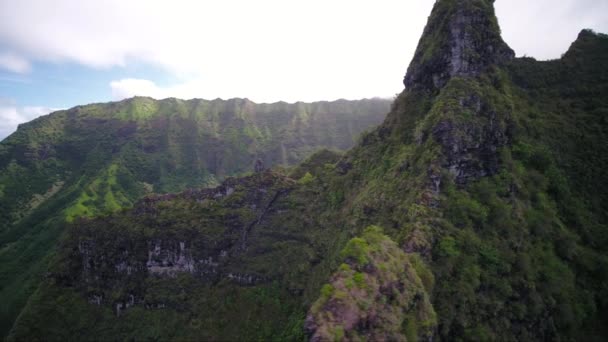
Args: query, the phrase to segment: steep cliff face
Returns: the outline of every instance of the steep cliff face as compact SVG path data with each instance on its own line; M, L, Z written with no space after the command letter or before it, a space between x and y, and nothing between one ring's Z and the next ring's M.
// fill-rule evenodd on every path
M444 62L426 64L422 56L427 49L430 41L424 38L406 77L407 88L397 99L385 122L345 156L341 164L350 166L340 181L345 190L345 220L356 227L378 224L409 254L419 254L432 270L436 280L431 299L438 321L435 338L449 340L460 338L474 340L536 340L562 338L598 338L606 333L601 326L605 304L602 287L607 279L595 270L606 268L606 249L593 240L605 241L605 196L586 187L604 183L606 177L594 171L604 168L604 136L607 83L605 76L608 41L605 35L584 31L560 61L538 62L528 59L515 59L499 38L498 27L486 24L496 22L489 1L438 1L425 32L426 37L436 36L452 46L470 43L455 40L446 27L461 14L457 9L486 8L470 29L486 39L477 41L473 46L491 46L498 41L503 48L490 50L507 52L467 62L478 66L468 71L450 73L449 49L427 60ZM360 327L357 334L376 333ZM593 260L593 268L583 260ZM439 77L430 77L440 69Z
M443 156L441 160L441 167L447 170L458 185L463 185L487 176L491 176L497 173L500 167L499 150L510 143L512 124L511 120L512 116L510 105L505 99L505 90L492 88L485 82L477 82L465 79L454 79L447 84L438 98L440 102L435 109L438 113L436 118L437 122L433 124L428 134L441 146ZM432 118L433 112L428 118Z
M511 61L515 56L513 52L502 39L497 21L494 13L493 0L442 0L436 2L413 59L404 80L404 84L408 89L417 90L437 91L444 87L452 77L473 77L478 76L492 67Z
M412 92L428 92L436 94L434 103L425 119L427 123L418 134L418 143L423 144L425 139L431 137L441 146L443 155L440 165L451 173L457 184L462 185L485 176L490 176L498 172L498 150L509 143L511 110L505 89L498 86L504 77L497 69L514 59L514 53L502 39L494 12L493 1L481 0L454 0L436 2L416 52L404 80L405 87ZM432 187L436 189L441 177L436 170L430 172Z
M135 204L133 208L103 218L76 220L67 237L63 240L47 276L12 330L11 339L33 338L45 334L52 339L78 338L121 339L140 338L188 340L303 339L302 319L305 313L302 303L311 301L320 285L329 274L338 250L347 233L336 229L335 218L324 211L335 204L336 199L325 194L330 185L327 179L335 172L330 167L341 158L334 152L322 151L288 175L267 170L242 178L229 178L216 188L185 191L177 194L147 196ZM62 314L52 315L57 305L72 308ZM42 315L49 316L40 324L35 323Z
M244 268L239 264L234 265L234 260L248 254L250 232L264 222L278 204L293 188L294 182L286 177L266 171L249 177L240 179L230 178L217 188L189 191L173 195L159 195L144 197L128 214L99 221L80 221L73 233L71 242L78 246L70 252L74 258L66 272L59 272L52 276L66 286L75 287L84 293L92 304L112 306L117 316L133 305L152 307L172 305L166 302L150 301L146 294L150 292L149 286L141 284L134 289L124 285L135 281L145 283L147 278L174 279L187 275L204 283L216 283L223 280L249 286L268 281L268 276ZM105 226L112 226L114 231L106 231ZM116 298L116 292L123 294Z
M332 102L256 104L245 99L219 100L208 101L199 99L187 101L172 99L158 101L148 98L137 97L119 102L81 106L51 114L20 126L19 130L0 143L0 178L3 182L3 194L0 198L3 209L0 213L0 231L5 231L14 223L25 218L42 203L31 203L36 194L41 198L52 190L54 184L62 184L61 193L78 182L79 196L66 213L68 217L89 216L122 207L141 195L146 189L156 192L177 192L193 186L213 186L226 177L251 171L258 158L268 166L280 165L289 166L301 161L319 148L347 149L353 146L360 132L380 124L390 107L390 101L381 99L351 101L341 100Z

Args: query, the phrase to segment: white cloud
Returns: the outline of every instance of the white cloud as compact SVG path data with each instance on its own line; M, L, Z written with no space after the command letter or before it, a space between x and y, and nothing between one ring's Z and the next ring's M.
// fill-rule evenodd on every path
M496 8L505 41L514 48L518 56L527 55L543 60L559 58L568 48L582 29L590 28L600 32L608 32L608 0L562 0L558 1L542 0L538 1L522 0L501 0L496 2Z
M134 61L159 66L176 76L179 84L160 88L155 85L120 81L113 88L125 88L153 94L187 94L198 97L247 97L258 100L275 99L296 99L351 98L392 95L402 89L402 80L433 4L431 0L331 0L292 1L288 0L241 0L203 1L118 0L96 1L68 0L0 1L0 40L4 47L23 60L58 62L74 62L97 68L128 65ZM519 54L527 54L543 59L560 57L582 28L590 27L600 31L608 31L608 2L604 0L539 0L498 0L496 6L506 39Z
M158 99L166 98L172 96L166 96L167 93L164 90L157 87L155 83L151 81L142 79L124 79L111 82L110 86L112 91L112 96L116 101L135 96L149 96Z
M37 61L57 63L72 62L95 68L126 66L133 62L158 66L170 72L177 81L169 85L159 85L149 80L128 78L110 83L114 99L140 95L162 98L217 98L246 97L258 102L331 100L338 98L357 98L394 95L402 89L402 80L434 2L430 0L314 0L302 1L280 0L191 0L118 0L96 1L68 0L0 0L0 68L16 73L27 73ZM498 0L495 4L505 39L517 52L542 59L556 58L565 52L582 27L608 33L608 1L604 0ZM0 139L13 132L17 125L51 111L42 107L23 107L0 102Z
M0 53L0 69L4 69L16 73L25 73L30 71L30 66L29 62L25 59L21 57L11 53Z
M221 92L217 89L211 89L205 85L207 83L200 80L190 81L166 87L162 87L149 80L141 79L134 79L130 78L111 82L110 84L113 99L118 100L135 96L148 96L158 99L162 99L172 97L187 99L195 98L202 92L210 95L206 98L217 98Z
M97 68L128 64L134 61L159 66L177 77L180 89L203 85L208 92L198 91L196 97L257 97L277 97L276 93L296 100L315 97L348 98L392 95L402 89L402 79L432 5L429 0L381 0L373 1L331 0L288 1L282 0L169 1L135 0L82 1L78 0L20 0L16 1L0 1L0 40L21 56L34 60L57 62L70 61Z
M347 83L333 78L315 80L313 77L301 78L299 83L290 83L286 80L276 79L270 82L271 76L266 77L266 82L258 82L254 79L245 79L236 82L232 79L224 78L220 75L212 79L195 79L167 86L160 86L149 80L131 78L112 81L110 84L113 100L119 100L135 96L148 96L157 99L162 99L172 97L183 99L201 98L210 99L221 98L225 99L234 98L247 98L259 103L270 103L280 101L294 102L305 101L335 100L341 98L349 98L353 99L371 97L366 88L358 87L356 82ZM380 95L393 94L394 87L383 85L378 80L376 90ZM367 81L372 83L374 75L369 75ZM367 74L361 72L359 76Z
M29 106L21 107L17 106L11 101L0 101L0 141L2 140L11 134L16 130L18 125L32 120L42 115L44 115L56 110L52 108L35 106Z

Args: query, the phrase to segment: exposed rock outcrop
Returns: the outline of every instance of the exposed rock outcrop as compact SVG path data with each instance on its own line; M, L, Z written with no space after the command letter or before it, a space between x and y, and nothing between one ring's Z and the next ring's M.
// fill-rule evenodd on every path
M432 340L436 323L435 313L419 272L427 272L417 255L407 255L389 238L383 234L380 228L372 226L367 228L361 238L353 238L342 252L345 262L322 289L320 298L313 304L306 318L305 328L312 341L356 341L360 340L383 341Z
M438 0L435 5L417 49L404 80L404 85L409 89L436 91L445 86L450 78L457 76L466 77L473 77L479 75L491 66L508 62L514 58L514 51L501 39L500 30L494 13L493 0Z
M505 121L509 119L509 113L498 113L494 107L475 94L457 99L460 110L471 118L457 118L449 117L442 120L432 128L432 136L442 147L444 157L442 167L448 170L458 185L464 185L479 178L496 174L499 169L499 149L503 147L509 143L509 133L508 125Z
M234 264L233 260L245 254L249 236L264 219L278 198L289 193L293 181L270 171L262 171L246 178L230 178L218 187L211 189L188 190L178 194L150 195L138 202L125 223L140 221L150 223L140 226L118 228L120 232L99 237L94 221L85 220L79 223L76 230L80 236L73 260L80 270L77 274L71 274L65 282L72 284L77 283L85 291L89 302L96 305L111 304L117 316L134 305L141 304L145 307L154 309L166 303L149 302L145 295L145 289L131 291L117 299L110 299L110 293L119 289L124 292L127 283L140 282L147 278L168 279L188 275L204 282L213 282L224 280L246 286L254 285L267 280L263 275L252 273ZM183 218L174 217L175 204L187 203L199 213ZM201 211L210 211L217 206L225 206L227 210L208 215L215 218L206 221L198 219ZM222 223L215 227L217 220Z
M435 5L404 81L407 91L429 92L433 99L432 106L423 121L416 139L416 144L421 145L431 138L440 145L442 156L428 168L428 191L421 202L435 208L439 205L437 200L445 172L450 173L456 184L463 186L474 180L497 173L499 168L499 150L510 143L510 124L512 107L501 85L502 80L496 68L512 60L515 54L502 39L491 0L439 0Z

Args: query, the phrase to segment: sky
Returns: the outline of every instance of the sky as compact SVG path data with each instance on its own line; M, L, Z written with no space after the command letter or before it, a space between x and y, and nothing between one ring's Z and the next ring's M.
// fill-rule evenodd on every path
M0 140L9 135L21 124L52 111L89 103L119 100L137 95L158 98L248 98L257 102L286 102L391 97L403 90L402 80L435 0L172 0L0 0ZM496 0L495 5L505 41L521 56L526 55L542 60L560 58L582 29L589 28L599 32L608 32L608 0Z

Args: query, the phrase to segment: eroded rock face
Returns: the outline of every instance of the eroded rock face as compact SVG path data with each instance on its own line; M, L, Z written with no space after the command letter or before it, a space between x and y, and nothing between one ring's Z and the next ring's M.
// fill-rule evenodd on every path
M420 278L424 269L419 258L415 255L407 255L377 227L367 227L362 237L351 240L342 252L346 262L341 265L321 291L321 296L313 305L308 313L305 323L305 329L312 341L357 341L361 340L378 341L406 341L410 339L428 341L433 339L436 322L435 312L430 302L428 293Z
M425 118L428 123L422 130L416 141L420 145L431 138L441 146L442 156L429 166L426 198L421 202L431 207L437 207L440 188L445 181L443 174L449 173L456 184L462 186L480 178L497 174L500 165L499 150L510 143L509 130L512 104L507 103L509 99L502 89L498 68L514 58L514 51L502 40L491 0L438 0L435 5L404 81L407 90L433 93L433 106Z
M179 249L177 250L174 248L163 250L162 247L162 241L155 241L153 245L155 248L148 250L148 259L146 263L146 267L151 274L166 275L173 276L179 272L183 272L194 273L195 269L195 262L190 253L186 252L186 241L179 241ZM208 263L213 265L213 260L210 256ZM200 260L207 264L206 260Z
M487 0L441 0L437 1L419 44L413 60L404 79L405 88L433 91L438 90L445 86L451 77L473 77L479 75L493 65L502 64L513 59L515 54L501 38L493 7L493 1Z
M499 149L508 144L509 140L509 133L507 128L501 121L500 115L495 112L493 108L482 102L481 98L475 95L461 98L459 103L463 111L467 111L476 119L467 121L444 120L438 123L432 130L433 137L442 147L444 157L443 168L447 169L454 178L456 184L463 185L479 178L496 174L499 169Z
M119 224L110 217L105 218L108 222L82 221L78 227L78 242L73 251L72 262L78 269L64 282L83 291L89 303L96 305L111 305L116 315L120 315L132 306L139 305L149 309L161 308L168 304L161 301L151 301L146 296L146 278L173 282L175 278L187 276L207 284L224 280L244 286L260 284L268 280L263 274L257 274L238 264L248 249L250 235L265 218L277 199L290 191L293 180L269 171L262 171L249 177L237 179L230 178L217 188L190 190L177 194L151 195L138 202L130 213ZM97 223L104 227L113 224L118 225L115 232L100 233ZM123 293L118 298L111 293ZM141 284L134 288L128 284ZM185 204L190 209L182 209Z

